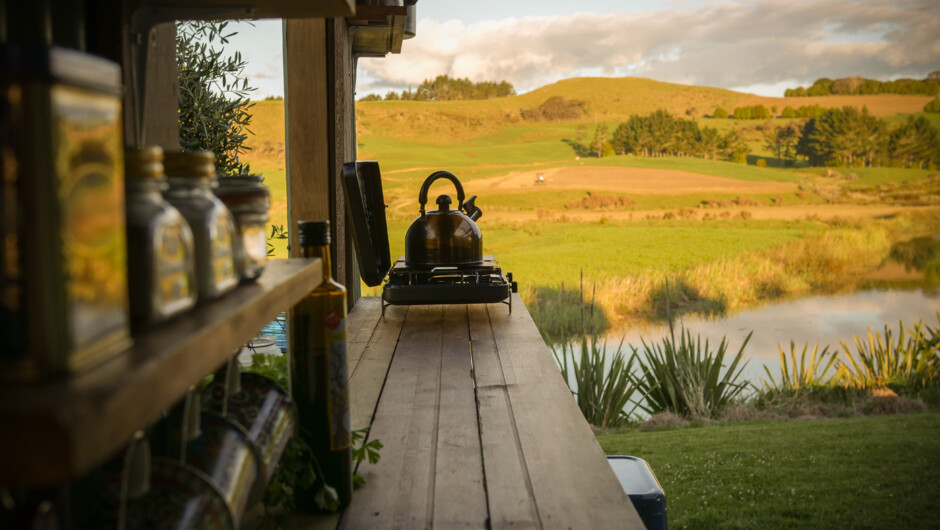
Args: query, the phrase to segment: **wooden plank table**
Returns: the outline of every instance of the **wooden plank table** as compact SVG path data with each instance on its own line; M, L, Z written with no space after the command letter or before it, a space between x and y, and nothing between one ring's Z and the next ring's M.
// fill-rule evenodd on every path
M571 528L576 529L643 528L643 524L609 466L601 448L576 405L522 301L514 293L511 315L507 304L391 307L382 318L379 298L363 298L357 304L348 319L353 429L371 425L370 437L384 443L379 463L358 468L367 485L355 492L351 506L340 516L322 517L297 516L293 528Z

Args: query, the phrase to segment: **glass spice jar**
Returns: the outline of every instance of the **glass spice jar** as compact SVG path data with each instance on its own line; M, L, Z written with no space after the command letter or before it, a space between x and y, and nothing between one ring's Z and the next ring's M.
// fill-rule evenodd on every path
M166 152L163 160L169 188L164 193L165 199L179 210L192 229L195 245L195 256L198 302L203 303L217 298L237 285L239 279L235 268L233 239L235 232L234 220L225 205L211 192L217 184L214 153L206 151L189 152Z
M12 40L0 43L0 293L0 380L30 380L81 371L124 352L131 343L127 303L124 194L123 133L120 65L79 51ZM8 11L14 4L26 10L28 3L2 3Z
M269 219L270 195L268 187L263 185L263 176L259 175L222 177L215 192L234 216L237 234L235 238L236 268L242 281L253 280L259 277L263 271L267 261L267 248L266 225Z
M163 149L153 146L137 150L128 150L125 154L127 241L128 249L128 278L132 331L137 332L189 309L196 304L195 250L193 234L189 225L177 209L164 200L162 193L168 187L163 166Z

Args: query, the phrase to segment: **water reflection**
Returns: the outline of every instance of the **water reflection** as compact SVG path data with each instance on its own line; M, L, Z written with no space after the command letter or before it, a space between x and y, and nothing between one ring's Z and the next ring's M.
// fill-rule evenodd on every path
M766 377L763 368L765 364L776 374L779 370L778 343L788 352L790 340L795 340L801 352L803 343L829 345L831 351L840 349L839 340L853 345L853 335L865 336L869 330L882 332L885 323L889 323L897 331L899 319L907 326L923 319L928 326L938 325L936 312L940 310L940 291L935 289L908 291L876 289L841 295L827 296L815 296L781 302L718 319L690 316L681 317L681 321L695 336L699 334L712 345L716 346L725 335L729 342L729 352L736 352L748 333L753 329L754 333L745 351L745 358L750 360L742 375L755 383L761 377ZM626 342L640 348L640 339L659 342L669 332L666 326L653 324L612 331L607 335L608 344L614 349L622 336Z

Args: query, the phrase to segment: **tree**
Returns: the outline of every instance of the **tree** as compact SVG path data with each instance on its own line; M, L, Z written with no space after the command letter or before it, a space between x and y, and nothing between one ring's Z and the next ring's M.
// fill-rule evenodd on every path
M249 86L244 70L246 63L238 52L230 56L223 56L223 50L214 46L216 41L223 47L236 32L225 32L228 22L222 21L177 22L176 56L178 68L180 147L183 151L208 150L215 153L217 171L220 175L243 174L250 172L249 164L239 161L239 155L250 149L243 144L250 132L251 110L253 106L248 95L256 89Z
M580 144L585 139L586 133L586 128L584 124L579 124L576 130L575 137L575 141Z
M597 127L591 145L592 150L598 157L602 157L605 143L608 141L608 126L604 123L600 123Z
M900 162L907 166L922 168L930 163L940 161L940 136L936 130L924 116L909 116L907 121L891 133L888 140L888 148L891 158Z
M926 104L924 108L924 112L931 113L940 113L940 97L937 97Z
M739 120L744 119L751 119L753 116L753 111L752 107L748 106L738 107L734 109L733 116L734 118Z
M716 128L704 127L699 133L697 137L697 150L701 157L707 159L716 159L721 142L721 138Z
M724 119L728 118L729 115L727 111L720 106L715 109L713 113L713 117L717 119Z
M736 129L731 129L721 139L719 146L719 152L728 157L732 161L738 163L746 163L747 155L749 148L747 144Z

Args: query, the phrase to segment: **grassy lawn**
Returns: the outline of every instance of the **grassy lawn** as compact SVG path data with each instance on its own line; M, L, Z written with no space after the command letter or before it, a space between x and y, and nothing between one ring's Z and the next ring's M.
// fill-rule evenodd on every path
M913 414L801 422L743 423L650 432L601 433L597 438L607 454L628 454L648 460L666 492L670 528L940 528L940 411Z
M637 221L630 223L592 223L532 222L515 225L482 224L485 253L496 255L504 270L513 272L522 287L538 284L556 286L562 283L574 287L583 268L586 279L598 279L637 273L647 270L668 271L774 246L796 239L808 232L818 231L821 225L815 223L772 221ZM405 233L411 220L389 222L389 235L392 259L403 255Z

